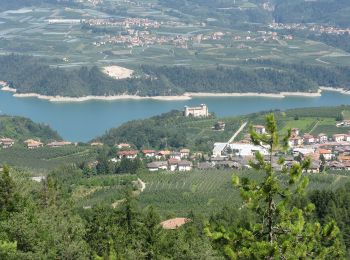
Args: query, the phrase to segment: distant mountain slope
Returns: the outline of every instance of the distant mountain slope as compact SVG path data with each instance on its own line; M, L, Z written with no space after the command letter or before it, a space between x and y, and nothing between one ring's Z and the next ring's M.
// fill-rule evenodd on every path
M35 123L31 120L23 117L0 115L0 137L4 137L11 138L22 141L29 138L38 138L43 141L56 140L60 140L62 139L56 131L52 130L49 126L42 124Z
M73 0L1 0L0 3L0 10L8 10L17 9L25 7L35 6L39 6L43 4L58 4L73 3Z
M184 19L184 14L197 17L206 22L210 22L210 24L222 26L232 26L236 27L239 25L243 25L246 23L265 23L272 22L273 18L270 12L262 7L262 6L265 1L259 0L252 0L248 1L240 0L222 0L218 1L208 0L160 0L157 2L164 6L178 11L176 12L172 12L172 14L181 18Z
M350 0L320 0L316 1L294 0L275 0L276 4L274 13L273 14L276 22L287 23L317 23L332 24L337 26L346 27L350 27L350 20L349 16L350 10Z
M97 96L127 95L150 96L168 96L181 95L186 92L231 93L242 93L253 92L258 93L303 92L317 92L318 86L339 87L350 88L350 67L336 67L314 66L303 64L291 64L278 62L270 60L252 61L243 62L239 67L230 67L220 66L208 68L190 68L182 66L140 66L135 77L118 80L107 76L97 67L82 67L74 69L63 69L49 66L49 61L27 56L9 55L11 56L0 56L0 80L8 82L11 88L16 88L18 93L35 93L48 96L64 96L68 97Z

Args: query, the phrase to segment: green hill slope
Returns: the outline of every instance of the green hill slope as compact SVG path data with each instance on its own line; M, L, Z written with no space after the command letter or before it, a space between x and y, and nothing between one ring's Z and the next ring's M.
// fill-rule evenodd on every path
M11 138L22 141L29 138L38 138L43 141L56 140L60 140L62 139L58 133L50 128L49 126L42 124L35 123L31 120L23 117L10 116L4 115L0 115L0 136Z

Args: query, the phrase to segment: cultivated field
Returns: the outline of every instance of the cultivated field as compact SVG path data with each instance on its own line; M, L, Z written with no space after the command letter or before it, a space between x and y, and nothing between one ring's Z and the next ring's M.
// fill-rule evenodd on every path
M171 217L185 217L191 212L208 216L213 212L217 212L225 206L239 208L242 202L238 190L233 187L231 180L234 170L211 170L209 171L195 171L182 173L178 172L174 173L161 172L155 173L144 173L138 176L134 175L101 176L93 177L84 181L79 182L76 186L73 195L79 206L84 207L88 207L101 204L114 204L123 199L125 195L125 184L140 178L146 183L146 187L144 191L137 196L139 202L141 207L152 205L158 209L164 219ZM309 189L321 189L328 188L335 189L347 182L350 181L350 176L341 172L333 174L308 174L310 181ZM258 178L259 174L248 171L238 173L241 177L246 176Z
M141 64L200 66L215 66L219 64L233 66L249 59L279 59L284 62L304 62L321 65L350 65L349 53L333 48L321 43L295 37L292 41L280 40L262 40L260 33L228 28L222 28L209 24L203 25L198 17L183 14L179 17L178 10L164 9L150 1L139 5L126 1L105 1L106 11L108 6L120 8L126 12L118 14L111 14L90 5L83 9L77 7L67 8L48 7L42 8L29 8L0 13L0 53L5 54L14 52L58 59L55 65L66 67L85 65L96 65L102 67L112 65L117 65L131 69L136 69ZM97 25L92 28L84 28L82 21L92 19L104 19L109 18L124 19L130 17L147 18L162 25L158 28L135 28L141 31L147 31L158 38L173 36L180 38L188 39L187 43L176 44L171 41L160 43L144 44L140 46L131 46L125 43L112 43L94 44L100 42L104 42L110 37L126 33L126 29L116 26ZM237 5L241 8L254 8L253 4L246 1L237 1ZM223 36L213 37L214 33L224 32Z

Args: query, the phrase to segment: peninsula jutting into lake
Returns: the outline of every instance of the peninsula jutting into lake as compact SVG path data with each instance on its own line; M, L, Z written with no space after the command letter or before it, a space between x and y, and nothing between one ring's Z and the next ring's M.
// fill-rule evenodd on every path
M182 109L185 105L196 106L202 103L207 104L212 112L221 117L235 115L246 114L263 110L284 109L288 108L303 107L332 106L346 104L350 104L349 96L336 91L323 91L322 95L309 97L303 96L288 96L284 98L278 98L258 96L244 96L228 97L222 96L194 97L190 100L169 100L165 101L148 99L133 100L127 99L110 101L94 100L83 102L51 102L34 98L20 98L14 97L12 93L0 91L0 112L4 114L19 115L28 117L32 119L36 122L46 123L56 130L66 139L73 141L87 141L95 137L104 133L109 128L118 126L125 122L135 119L140 119L159 114L174 109Z

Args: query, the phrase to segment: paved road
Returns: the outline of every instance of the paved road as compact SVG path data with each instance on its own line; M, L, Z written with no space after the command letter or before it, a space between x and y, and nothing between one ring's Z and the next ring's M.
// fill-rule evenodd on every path
M319 124L321 122L319 121L318 120L309 132L311 134Z
M248 122L244 122L240 127L230 139L228 142L228 143L232 143L234 140L243 129L244 129Z

